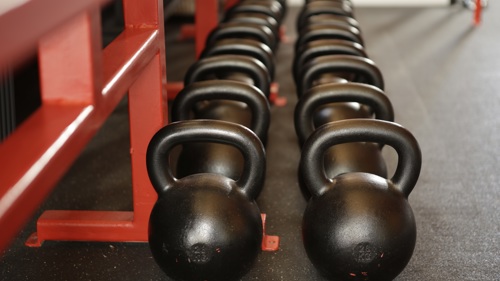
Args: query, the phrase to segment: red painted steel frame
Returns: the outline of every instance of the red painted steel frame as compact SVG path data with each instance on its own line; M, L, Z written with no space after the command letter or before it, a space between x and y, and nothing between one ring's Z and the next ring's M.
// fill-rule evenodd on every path
M10 44L0 44L0 66L8 65L22 58L39 43L39 49L42 96L42 106L0 145L0 230L0 251L4 249L41 203L128 90L131 134L131 151L134 212L73 211L46 211L37 222L37 231L27 243L32 246L39 246L45 240L128 241L146 241L148 217L156 196L147 176L145 158L147 145L153 134L167 122L165 83L166 79L162 0L124 0L125 31L102 52L99 5L104 1L91 0L81 1L44 0L30 2L0 17L0 25L9 27L21 25L16 34L0 32L1 40ZM29 16L37 14L28 21L19 15ZM29 31L29 36L17 36L25 31ZM3 60L10 55L14 60Z
M133 211L45 211L37 222L37 231L25 242L29 246L38 247L46 240L147 242L147 228L150 211L157 197L147 175L145 160L147 146L154 133L167 123L167 112L166 75L162 0L124 0L125 31L101 52L99 0L79 1L81 10L63 9L73 3L54 0L44 0L51 4L57 3L63 12L72 11L73 17L58 17L60 27L49 34L43 28L30 35L37 38L19 39L29 46L17 51L11 47L1 49L19 60L39 40L39 50L42 96L42 106L10 136L0 146L0 179L0 252L4 249L49 193L53 187L123 97L128 90L129 99L133 200ZM264 230L262 250L273 251L278 249L279 237L266 235ZM29 10L36 8L40 21L48 20L42 11L53 11L48 4L47 10L32 4L20 7ZM19 20L8 13L6 17L0 17L0 23L14 25ZM0 33L0 38L13 39L9 33ZM11 64L8 60L0 60L0 67ZM14 14L31 14L26 11L17 9ZM48 29L56 25L43 25Z

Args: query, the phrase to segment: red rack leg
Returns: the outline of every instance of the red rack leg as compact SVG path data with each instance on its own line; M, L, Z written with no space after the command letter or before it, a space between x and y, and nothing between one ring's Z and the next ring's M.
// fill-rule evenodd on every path
M266 214L262 213L261 215L263 226L263 236L262 243L261 247L263 251L276 251L280 248L279 247L280 238L277 236L266 235Z
M235 5L240 1L238 0L226 0L225 3L224 9L227 10L231 8L231 7Z
M194 38L196 33L196 25L194 24L183 24L180 29L178 40L182 41Z
M166 90L168 94L168 100L174 100L177 95L184 87L184 86L183 82L169 82L166 86Z
M144 236L146 233L149 217L152 207L157 198L157 195L152 186L149 179L146 167L146 152L149 142L155 133L167 123L166 112L166 100L163 95L162 78L162 64L164 60L159 58L162 56L158 53L149 66L129 90L129 102L131 146L132 182L133 188L134 224L142 229Z
M198 58L201 53L205 47L206 39L211 30L217 26L219 21L218 14L218 0L196 0L195 18L196 28L196 34L195 41L196 47L196 57Z
M218 0L196 0L195 13L195 24L184 25L181 27L179 39L182 40L195 37L195 47L196 57L197 59L205 48L206 39L211 31L217 26L219 21L218 14ZM182 89L184 84L181 82L169 82L165 88L168 94L168 99L173 100Z
M285 106L287 103L287 98L282 96L279 96L279 83L275 82L274 81L271 85L271 90L269 99L271 103L272 104L279 107Z
M129 103L131 135L132 184L134 212L100 211L45 211L37 222L37 233L33 234L26 243L29 246L40 246L44 240L93 241L129 241L134 242L147 241L147 226L151 209L156 199L156 195L148 179L145 162L147 144L155 132L165 124L162 100L162 77L160 56L158 53L141 74L129 90Z
M474 23L476 26L480 24L481 23L482 5L481 0L476 0L476 6L474 18Z

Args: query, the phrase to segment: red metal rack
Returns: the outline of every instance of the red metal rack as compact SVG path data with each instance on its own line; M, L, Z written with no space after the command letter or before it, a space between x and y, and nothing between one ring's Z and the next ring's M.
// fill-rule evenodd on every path
M42 98L42 106L0 145L0 250L4 249L45 198L56 183L110 114L127 91L129 96L131 151L134 212L71 211L47 211L38 220L37 233L30 238L27 245L38 246L45 240L130 241L146 241L147 220L156 196L149 182L145 166L145 155L148 142L155 132L167 123L165 86L166 80L162 0L124 1L125 30L105 49L101 50L100 6L108 1L89 0L83 1L45 0L41 1L30 1L0 16L0 35L5 43L0 46L0 62L2 66L18 62L38 47Z
M139 242L147 241L147 228L150 211L157 197L148 179L145 161L146 148L153 134L167 123L167 93L162 0L123 0L125 29L106 49L101 50L100 6L109 1L105 0L83 0L72 2L61 0L45 0L41 1L30 1L0 16L0 62L0 68L14 65L38 49L42 98L42 105L0 145L0 252L4 249L47 196L54 186L127 92L129 96L129 103L133 200L133 211L45 211L37 222L37 230L25 244L29 246L40 247L44 240ZM267 250L277 250L278 237L266 235L262 246ZM210 27L198 30L197 42L204 42ZM211 5L217 0L197 0L197 5Z

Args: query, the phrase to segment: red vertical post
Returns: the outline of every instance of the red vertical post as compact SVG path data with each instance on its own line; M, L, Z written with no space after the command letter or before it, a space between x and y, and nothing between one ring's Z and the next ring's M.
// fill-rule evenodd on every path
M102 44L100 36L92 36L92 34L101 34L100 17L99 6L95 8L79 15L73 20L66 24L61 26L58 30L40 40L39 49L39 62L42 99L44 103L51 102L58 102L84 104L94 104L99 100L99 96L102 88L102 75L100 71L100 67L102 63L101 49Z
M211 30L217 26L219 21L218 6L218 0L196 0L195 16L196 32L195 38L196 56L198 58L205 47L206 39Z
M125 27L156 27L159 33L159 51L137 79L129 90L129 103L132 177L134 216L134 223L139 230L147 232L150 211L157 197L149 180L146 168L146 151L150 140L155 133L167 123L167 102L166 83L165 38L164 40L163 7L162 0L139 1L133 0L123 0Z
M166 69L165 46L164 16L163 1L159 0L138 1L134 0L123 0L125 27L134 27L136 28L141 27L148 28L155 27L159 32L160 43L159 49L162 77L162 83L166 86ZM166 97L166 93L163 93L165 98L165 107L167 102Z
M225 10L227 10L234 6L235 5L240 1L238 0L226 0L225 3L225 7L224 5Z
M164 111L162 94L162 77L161 72L162 66L160 62L160 54L157 54L149 64L129 90L129 107L131 150L132 182L133 190L134 220L136 227L146 232L150 213L157 196L149 180L146 167L146 151L150 140L153 136L167 121L164 117Z
M195 44L195 55L197 59L200 56L205 47L207 37L212 30L219 24L218 9L218 0L196 0L195 5L195 25L184 25L181 29L181 38L191 38L194 34ZM184 86L182 82L171 82L165 87L168 91L169 99L172 101Z
M481 20L482 9L482 5L481 1L483 0L476 0L476 6L474 19L474 23L476 26L480 24Z

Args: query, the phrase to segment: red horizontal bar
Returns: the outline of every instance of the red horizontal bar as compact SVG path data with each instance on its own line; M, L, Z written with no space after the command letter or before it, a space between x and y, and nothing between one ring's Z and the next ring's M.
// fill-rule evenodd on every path
M0 230L0 251L4 248L24 224L49 193L55 184L68 168L91 137L97 128L89 125L94 112L94 106L62 105L49 105L42 106L11 135L0 146Z
M38 232L31 235L25 245L32 247L40 247L46 239L62 241L75 241L126 242L148 242L146 226L141 224L136 224L133 222L134 212L112 211L46 211L39 219L37 223L37 228ZM263 230L263 237L261 247L262 251L276 251L279 249L280 237L266 234L266 214L261 214Z
M65 241L96 241L107 242L111 241L122 242L146 242L148 238L145 226L138 227L133 221L134 217L134 212L112 211L46 211L39 219L37 223L37 232L30 237L26 243L27 246L38 247L47 239Z
M35 54L38 42L41 38L77 15L94 7L97 7L111 1L109 0L81 0L77 1L57 0L46 0L42 1L38 0L31 0L11 10L0 16L0 36L1 40L0 49L0 70L6 66L10 66L31 55Z
M114 108L137 78L140 73L160 50L160 37L157 29L149 28L128 28L123 32L110 44L103 50L103 73L104 81L102 93L104 101L108 107Z

